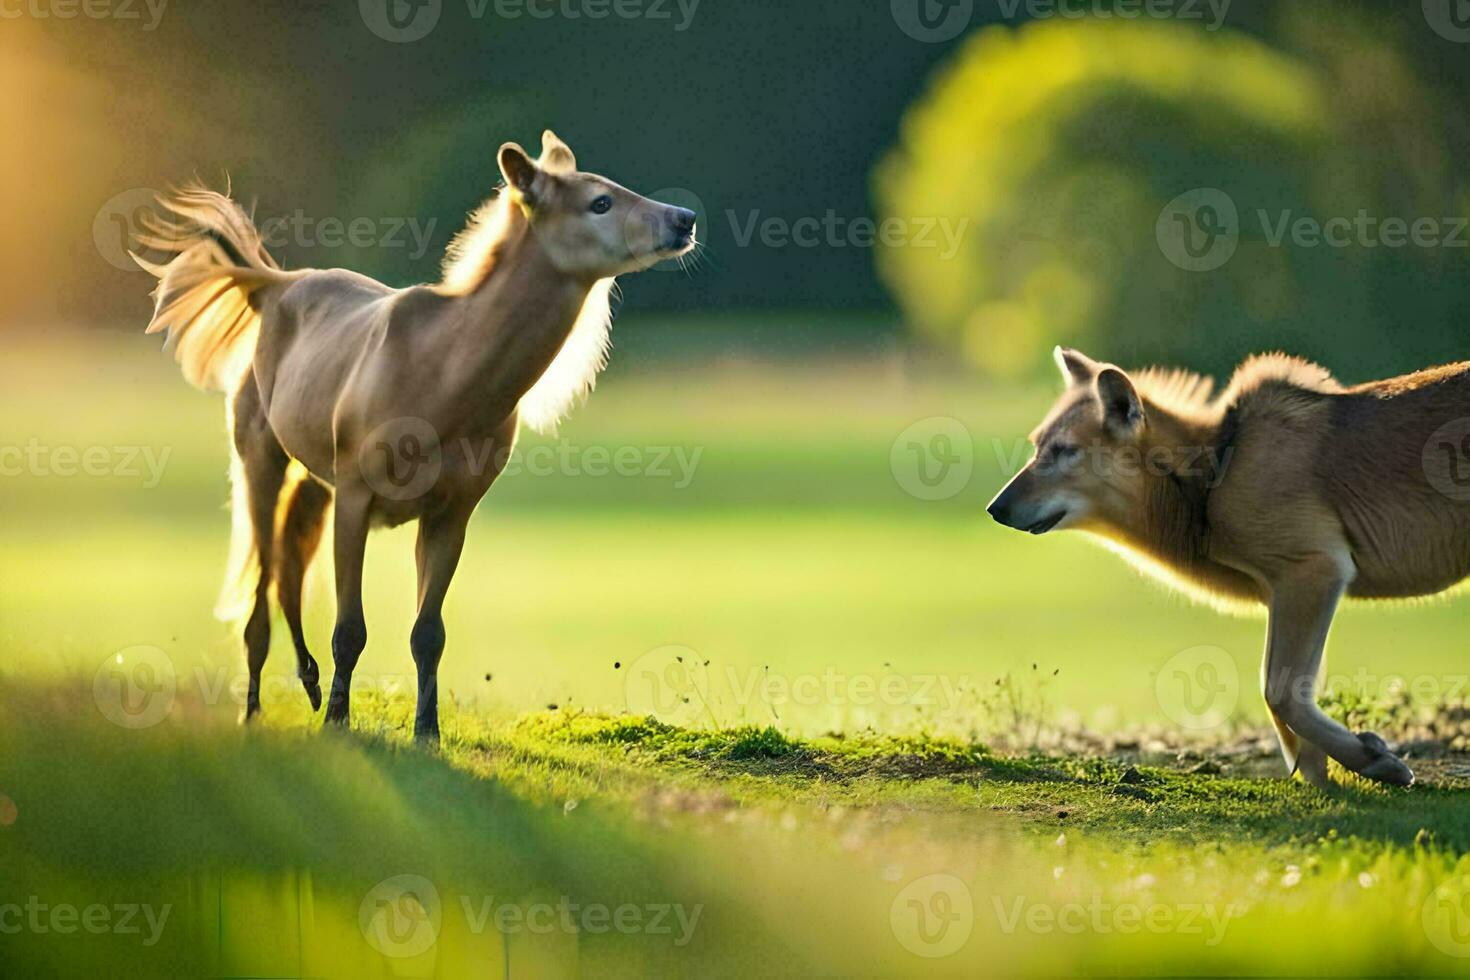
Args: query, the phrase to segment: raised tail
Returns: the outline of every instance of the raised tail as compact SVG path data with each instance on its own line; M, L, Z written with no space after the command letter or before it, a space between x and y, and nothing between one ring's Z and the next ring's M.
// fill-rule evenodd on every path
M170 345L186 379L198 388L234 393L252 361L260 324L259 312L250 298L262 287L291 279L268 253L250 217L226 195L192 184L160 200L163 215L152 215L137 240L144 247L174 254L172 258L158 265L133 254L134 261L159 279L154 295L156 309L146 332L167 331Z
M167 331L168 341L187 381L198 387L227 393L226 417L231 430L232 536L226 578L215 613L223 620L236 620L248 613L259 572L245 470L234 435L236 403L253 359L260 326L260 313L252 298L260 288L292 278L267 253L258 231L247 214L226 195L193 184L159 200L161 213L150 215L137 239L141 246L174 255L158 265L133 254L133 260L160 280L154 290L155 308L147 333Z

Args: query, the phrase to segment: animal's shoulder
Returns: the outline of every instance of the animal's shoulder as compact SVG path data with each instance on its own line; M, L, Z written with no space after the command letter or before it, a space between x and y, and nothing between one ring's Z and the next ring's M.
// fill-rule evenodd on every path
M1234 415L1241 425L1258 424L1273 418L1286 423L1313 421L1324 412L1330 396L1339 395L1344 390L1337 380L1323 367L1300 358L1280 353L1252 356L1237 368L1221 400L1226 410Z

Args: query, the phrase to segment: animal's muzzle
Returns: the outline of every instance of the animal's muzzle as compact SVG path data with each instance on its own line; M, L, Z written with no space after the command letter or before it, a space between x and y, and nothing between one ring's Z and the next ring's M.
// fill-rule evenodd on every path
M1017 487L1025 473L1000 491L987 507L987 513L1001 525L1036 535L1044 534L1056 527L1068 515L1065 508L1058 509L1043 513L1034 502L1023 500L1024 492Z
M682 249L689 246L693 241L696 227L697 217L695 212L687 208L671 208L670 223L671 240L668 248L675 249Z
M990 503L987 507L987 514L997 522L1005 526L1020 530L1023 529L1015 520L1011 489L1008 485Z

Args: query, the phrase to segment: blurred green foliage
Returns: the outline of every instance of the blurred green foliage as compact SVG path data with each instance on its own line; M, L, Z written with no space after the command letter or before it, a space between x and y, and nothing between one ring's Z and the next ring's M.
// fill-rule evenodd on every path
M1439 119L1439 99L1382 18L1306 2L1262 40L1225 28L1213 33L1160 21L1051 21L982 31L968 39L906 116L898 146L875 170L875 191L884 217L933 218L968 227L955 257L909 243L879 251L879 269L912 323L981 370L998 376L1037 371L1055 342L1078 346L1120 363L1179 362L1219 372L1250 351L1279 347L1321 360L1350 377L1408 369L1465 355L1463 316L1470 311L1470 236L1465 229L1464 165ZM1211 245L1207 222L1225 238L1202 269L1180 250L1185 226L1197 251Z

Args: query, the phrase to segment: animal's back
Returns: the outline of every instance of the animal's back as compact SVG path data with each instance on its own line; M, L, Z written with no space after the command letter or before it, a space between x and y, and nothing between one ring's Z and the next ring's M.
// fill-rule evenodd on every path
M1366 597L1405 597L1439 593L1470 575L1470 365L1468 361L1353 387L1332 398L1331 427L1318 452L1316 467L1322 486L1339 513L1351 543L1358 574L1351 593Z
M386 323L393 298L401 292L348 269L312 271L262 298L260 335L253 363L265 413L284 448L321 479L333 483L335 438L330 428L337 398L366 352L375 346Z
M1210 516L1219 549L1254 566L1291 563L1313 553L1349 556L1354 570L1349 594L1365 598L1405 598L1439 593L1470 576L1470 362L1344 389L1320 368L1291 358L1267 357L1244 364L1227 393L1227 426L1231 431L1230 455L1222 482L1210 499Z

